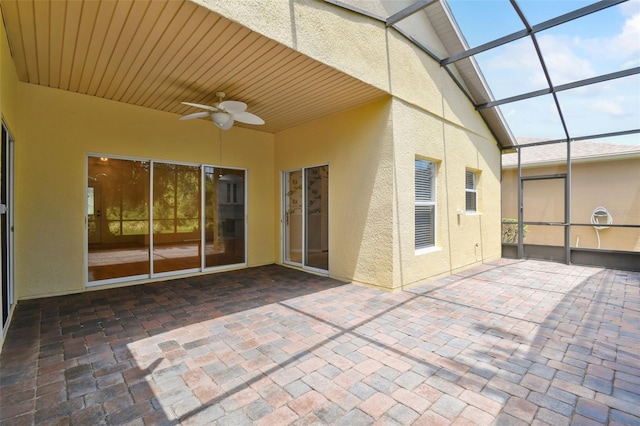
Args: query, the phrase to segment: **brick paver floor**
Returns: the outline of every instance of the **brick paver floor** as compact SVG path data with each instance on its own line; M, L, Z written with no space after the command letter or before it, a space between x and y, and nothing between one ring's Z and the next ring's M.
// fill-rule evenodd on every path
M242 425L329 424L333 425L544 424L640 424L640 273L541 262L501 260L392 294L273 265L205 276L21 302L17 306L0 359L0 424Z

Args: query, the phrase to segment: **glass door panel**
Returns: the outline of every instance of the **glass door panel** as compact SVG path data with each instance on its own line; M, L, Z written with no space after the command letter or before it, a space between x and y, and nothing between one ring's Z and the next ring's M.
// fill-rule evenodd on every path
M301 169L295 171L285 172L284 177L284 262L302 265L303 213L303 182Z
M305 222L305 266L328 271L328 165L310 168L305 170L305 177L306 199L305 208L306 213Z
M201 228L200 210L201 200L200 177L200 167L194 166L160 163L154 163L153 178L153 274L201 268L200 254Z
M90 180L89 178L87 190L87 217L88 241L89 245L99 244L101 242L102 222L101 224L102 213L101 202L102 198L101 191L101 186L99 182Z
M245 170L215 168L207 166L204 171L205 177L205 267L212 267L245 263Z
M88 157L87 217L88 259L88 282L126 277L150 275L149 251L149 212L148 207L150 166L149 162L98 157Z
M283 229L284 238L283 251L283 262L322 271L328 271L328 256L329 252L328 223L329 212L328 205L328 191L329 175L328 166L321 166L286 172L283 175L284 184Z

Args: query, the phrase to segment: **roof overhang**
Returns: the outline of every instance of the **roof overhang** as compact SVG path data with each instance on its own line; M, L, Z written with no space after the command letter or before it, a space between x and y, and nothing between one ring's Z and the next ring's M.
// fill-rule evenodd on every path
M251 112L263 118L267 124L260 126L238 125L271 133L275 133L388 96L385 92L285 46L188 0L137 1L117 2L106 0L83 2L72 0L30 1L0 0L7 35L14 63L20 81L103 98L181 115L197 111L180 103L184 101L211 105L217 101L216 92L224 91L228 98L247 103Z

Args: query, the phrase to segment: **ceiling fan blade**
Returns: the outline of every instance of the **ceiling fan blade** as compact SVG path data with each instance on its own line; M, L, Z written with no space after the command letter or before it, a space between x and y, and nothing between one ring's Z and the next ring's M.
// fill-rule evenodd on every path
M210 112L202 111L204 112L198 112L186 115L179 118L179 120L187 120L201 118L208 117L210 114Z
M232 118L227 121L227 122L220 126L219 127L223 130L228 130L232 127L234 123L234 119Z
M239 113L233 114L233 118L238 121L243 123L255 125L260 125L265 124L265 121L256 115L245 111Z
M223 109L232 114L235 114L243 112L247 109L247 105L243 102L228 100L229 101L224 101L219 104L219 108Z
M190 106L208 110L208 111L212 111L214 112L218 111L218 108L212 106L194 103L186 102L181 102L182 104Z

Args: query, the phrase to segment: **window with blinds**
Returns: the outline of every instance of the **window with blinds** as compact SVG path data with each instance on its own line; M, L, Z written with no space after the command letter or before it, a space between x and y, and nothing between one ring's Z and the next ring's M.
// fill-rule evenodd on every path
M436 208L435 185L435 172L436 167L434 163L420 159L415 159L415 248L418 249L435 246L435 220Z
M471 212L477 212L477 175L475 172L467 170L465 178L465 199L466 211Z

